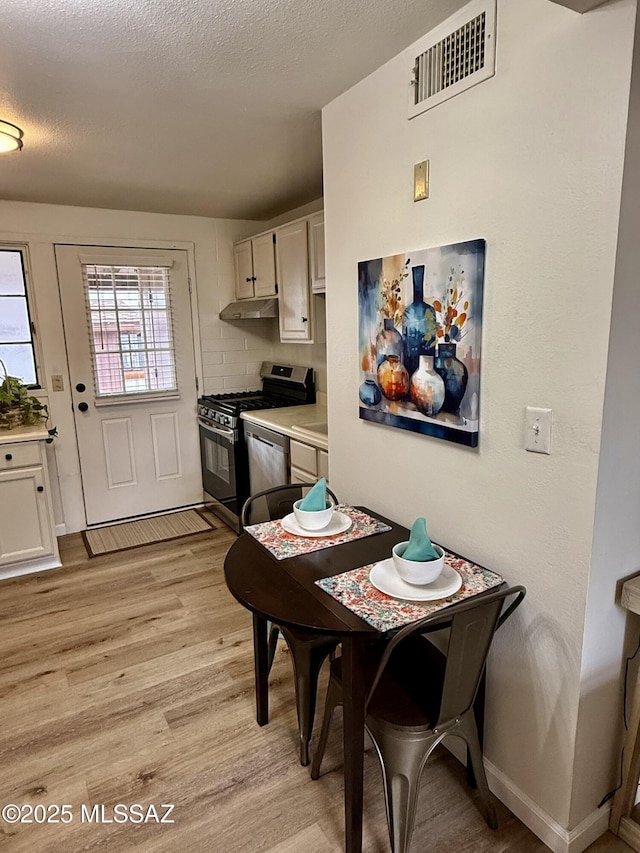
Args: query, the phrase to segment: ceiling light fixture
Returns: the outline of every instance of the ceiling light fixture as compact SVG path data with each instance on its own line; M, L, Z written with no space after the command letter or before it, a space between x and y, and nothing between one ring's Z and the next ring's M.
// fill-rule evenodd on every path
M22 149L23 145L22 139L23 135L23 131L16 126L3 120L0 120L0 153L5 152Z

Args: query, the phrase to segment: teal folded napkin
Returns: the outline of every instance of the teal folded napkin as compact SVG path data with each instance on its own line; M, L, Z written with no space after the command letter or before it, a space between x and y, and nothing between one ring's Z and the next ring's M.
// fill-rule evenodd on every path
M409 544L402 555L403 559L407 560L423 562L441 558L434 548L427 533L425 518L417 518L414 522L410 534Z
M324 477L318 480L302 500L299 508L304 511L318 511L326 509L327 498L326 497L326 480Z

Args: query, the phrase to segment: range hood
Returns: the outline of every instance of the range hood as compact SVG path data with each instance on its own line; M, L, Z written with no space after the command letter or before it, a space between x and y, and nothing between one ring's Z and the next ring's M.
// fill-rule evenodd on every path
M233 302L226 306L220 313L220 319L227 320L274 318L278 317L278 300L275 298L266 298L264 299L242 300Z

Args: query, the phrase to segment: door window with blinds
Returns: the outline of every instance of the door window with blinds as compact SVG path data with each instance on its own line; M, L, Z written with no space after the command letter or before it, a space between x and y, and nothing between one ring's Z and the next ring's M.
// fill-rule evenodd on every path
M170 266L126 266L82 263L96 396L107 400L116 396L135 396L178 393L171 302L171 287Z

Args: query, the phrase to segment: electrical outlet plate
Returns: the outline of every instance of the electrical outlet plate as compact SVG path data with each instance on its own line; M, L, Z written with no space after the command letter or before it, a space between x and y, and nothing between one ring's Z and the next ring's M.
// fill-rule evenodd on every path
M526 407L525 416L525 450L538 453L547 454L551 454L551 432L552 410L547 408Z
M428 198L429 194L429 161L426 160L414 165L414 202Z

